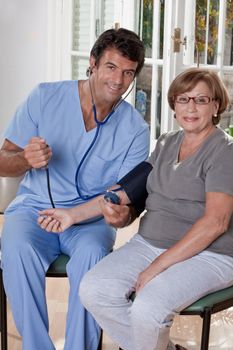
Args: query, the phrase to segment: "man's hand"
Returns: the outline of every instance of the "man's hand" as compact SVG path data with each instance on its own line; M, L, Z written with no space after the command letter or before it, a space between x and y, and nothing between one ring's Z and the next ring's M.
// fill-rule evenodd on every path
M104 216L105 220L108 224L113 226L117 228L119 228L123 227L127 225L131 222L132 212L131 214L131 209L128 205L115 204L108 202L102 199L100 199L99 204L102 211L102 215Z
M47 145L44 139L39 137L32 137L28 144L26 145L24 149L6 139L5 139L3 144L0 150L0 175L3 176L17 177L25 174L25 173L33 168L38 169L46 166L51 158L52 154L51 148Z
M50 147L46 144L46 142L43 138L39 137L32 137L28 144L25 146L23 154L30 167L37 169L47 166L52 156L52 151Z
M71 214L71 210L67 209L45 209L47 210L40 211L39 214L38 223L42 229L46 230L48 232L61 233L75 223L75 222Z

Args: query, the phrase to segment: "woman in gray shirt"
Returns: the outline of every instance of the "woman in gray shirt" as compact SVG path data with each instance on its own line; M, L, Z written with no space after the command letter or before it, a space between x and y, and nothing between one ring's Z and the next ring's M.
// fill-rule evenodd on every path
M139 231L128 243L105 258L86 274L80 286L80 293L83 304L93 315L102 328L125 350L153 350L182 349L169 342L169 332L174 316L191 303L209 293L233 284L233 139L217 126L222 112L226 109L229 99L224 85L214 72L203 69L194 68L181 73L172 83L168 92L168 100L181 130L164 134L158 139L156 147L149 160L153 168L147 179L147 189L146 212L140 223ZM107 206L101 205L106 220L111 223L111 215L115 205ZM133 290L137 293L133 303L129 297Z

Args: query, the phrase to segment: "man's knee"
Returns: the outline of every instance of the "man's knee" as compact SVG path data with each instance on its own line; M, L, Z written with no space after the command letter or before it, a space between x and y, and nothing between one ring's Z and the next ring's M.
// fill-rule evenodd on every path
M79 245L72 254L72 259L82 263L83 264L86 262L89 266L90 269L93 266L109 253L105 248L104 246L97 244L94 242L88 242L87 244L83 245Z
M31 268L32 260L34 264L36 261L40 261L36 252L36 251L30 242L18 239L17 238L14 242L12 239L9 243L6 239L2 248L2 258L3 268L6 269L8 268L16 270L20 268L22 266L28 266L28 264Z

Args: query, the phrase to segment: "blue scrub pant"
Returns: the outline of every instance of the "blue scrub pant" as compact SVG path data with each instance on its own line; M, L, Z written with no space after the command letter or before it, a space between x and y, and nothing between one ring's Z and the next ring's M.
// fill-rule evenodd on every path
M80 282L85 273L111 250L115 241L115 229L105 224L104 220L91 224L72 227L60 234L49 233L41 229L37 223L37 213L32 211L6 215L2 235L2 262L4 285L18 331L22 337L23 350L54 350L55 348L48 333L48 316L45 292L45 275L49 266L61 252L70 256L70 260L66 267L70 285L69 301L66 328L65 350L97 350L100 334L100 328L89 313L85 310L80 301L78 292Z

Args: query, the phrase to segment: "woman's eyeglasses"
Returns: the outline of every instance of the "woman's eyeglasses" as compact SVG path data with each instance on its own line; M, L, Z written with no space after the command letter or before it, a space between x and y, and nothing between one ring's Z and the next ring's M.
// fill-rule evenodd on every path
M178 95L176 96L175 97L175 102L181 104L185 104L189 103L190 100L193 100L195 104L200 105L206 105L210 103L210 101L214 100L214 99L207 96L202 96L190 97L186 95Z

